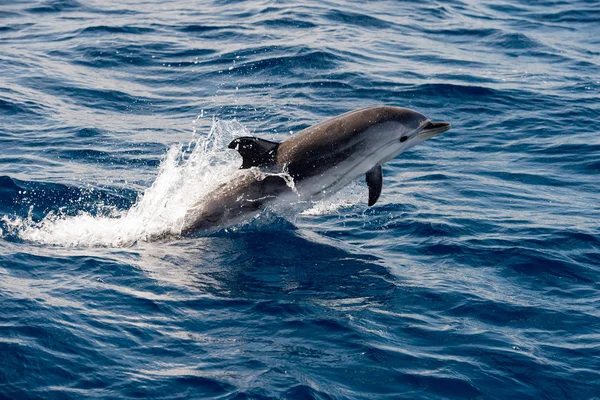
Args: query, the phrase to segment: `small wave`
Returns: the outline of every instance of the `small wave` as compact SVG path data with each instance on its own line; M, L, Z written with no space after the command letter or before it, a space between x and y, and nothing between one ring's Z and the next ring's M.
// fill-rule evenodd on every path
M43 2L37 6L26 10L32 13L56 13L61 12L86 11L89 9L85 7L81 3L74 0L51 0Z
M0 115L8 116L12 118L21 118L42 115L41 111L43 111L43 107L33 102L29 101L22 102L14 100L7 100L0 98Z
M344 11L339 9L335 9L328 12L325 17L329 22L336 23L341 23L347 25L354 25L364 29L383 29L391 27L394 24L376 17L365 14L352 12L353 11Z
M146 27L130 26L120 26L98 25L94 25L96 26L91 26L81 29L80 33L85 34L98 34L98 36L108 34L133 34L138 35L142 34L153 33L154 29Z

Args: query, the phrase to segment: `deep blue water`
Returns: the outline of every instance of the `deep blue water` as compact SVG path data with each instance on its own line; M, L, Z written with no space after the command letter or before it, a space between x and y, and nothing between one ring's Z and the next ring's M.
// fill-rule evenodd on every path
M475 1L275 2L93 1L57 0L0 4L0 398L317 398L321 399L470 398L590 399L600 394L600 1ZM215 149L244 128L258 136L280 140L301 129L342 112L377 104L410 107L436 120L452 122L453 129L402 154L384 166L385 183L380 202L368 209L365 184L359 182L311 211L297 216L266 214L249 223L210 234L145 242L145 232L173 222L160 209L177 210L191 190L220 172L209 166L181 172L187 156L213 133ZM161 182L175 182L186 190L162 190Z

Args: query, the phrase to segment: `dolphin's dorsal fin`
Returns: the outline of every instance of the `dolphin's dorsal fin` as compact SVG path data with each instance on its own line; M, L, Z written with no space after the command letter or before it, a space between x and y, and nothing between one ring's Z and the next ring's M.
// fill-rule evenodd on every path
M279 143L255 137L240 137L233 140L228 146L229 148L237 150L242 157L243 161L241 168L245 169L253 167L266 166L274 164L277 158L277 151Z
M368 206L371 206L375 204L380 196L382 189L383 183L382 165L376 165L366 173L366 181L369 191Z

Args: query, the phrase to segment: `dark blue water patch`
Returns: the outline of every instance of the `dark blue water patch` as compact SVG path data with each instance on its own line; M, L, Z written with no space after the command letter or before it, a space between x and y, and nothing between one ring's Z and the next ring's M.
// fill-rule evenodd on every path
M297 18L284 18L271 19L263 21L262 24L263 26L272 27L283 29L283 28L292 29L313 29L318 27L318 25L310 21Z
M532 398L543 396L545 392L542 388L564 396L569 394L565 391L565 386L569 386L576 382L570 380L567 382L563 379L556 381L546 381L544 374L528 374L527 372L531 367L537 370L544 369L544 363L532 361L532 357L514 350L509 350L499 349L491 355L486 354L488 349L483 349L476 346L465 346L463 354L480 359L489 363L501 365L495 373L489 378L496 378L493 386L497 393L514 393L518 396ZM510 391L499 382L507 381ZM588 386L584 384L579 386ZM562 389L557 391L558 387Z
M179 48L173 49L172 47L162 49L157 47L156 50L163 51L165 59L173 62L180 61L184 61L188 66L187 61L197 58L202 58L201 64L214 65L227 64L233 61L239 53L221 53L216 57L217 50L208 48L181 49ZM191 62L195 65L194 61Z
M48 153L54 157L59 158L73 160L83 163L89 163L101 165L122 166L151 167L157 168L160 163L160 159L154 155L148 155L147 150L135 149L122 150L117 152L111 151L102 151L92 148L70 148L57 148L49 149Z
M578 186L580 183L572 181L570 182L563 179L559 179L557 176L553 177L549 174L527 173L516 171L485 171L483 175L497 178L511 182L518 182L527 185L557 186L567 187L570 186Z
M79 11L89 11L89 9L81 3L74 0L47 0L39 3L39 5L35 7L27 8L26 11L33 13L53 13Z
M29 118L44 114L43 113L44 107L35 102L25 102L23 103L15 101L11 101L0 99L0 114L7 116L13 117L24 118L28 117Z
M53 42L67 42L76 38L77 35L76 32L66 31L68 32L58 32L48 33L42 29L35 25L33 25L31 29L27 29L20 31L21 35L11 35L5 42L14 45L24 40L28 40L32 41L39 40L50 40Z
M564 157L563 161L577 161L579 156L579 160L587 158L587 155L596 155L600 154L600 144L590 143L549 143L545 145L536 144L534 151L536 157L543 157L545 156L550 157L557 156ZM573 157L575 158L568 158Z
M354 25L359 27L362 29L374 29L376 30L389 28L393 25L391 23L375 17L364 14L341 10L331 10L324 15L325 19L334 23L342 23L345 25Z
M333 89L337 91L344 90L354 90L355 88L351 85L341 80L340 81L327 79L328 80L320 80L309 82L298 83L294 83L294 82L281 85L279 89L283 90L288 89L293 89L290 91L295 91L299 88L315 88L320 90Z
M309 242L297 236L294 231L282 230L273 232L250 231L234 234L235 241L231 241L232 233L226 238L217 237L219 242L230 243L227 247L229 256L218 253L216 262L224 257L231 257L234 268L210 272L211 276L225 284L227 297L239 299L273 299L274 295L290 300L316 296L322 299L331 299L364 295L384 295L395 288L388 281L393 279L389 272L377 264L377 257L367 254L349 256L347 252L332 246ZM297 284L286 289L287 279L293 279ZM315 280L315 274L320 278ZM300 265L299 260L305 261Z
M23 29L29 28L30 27L35 25L32 23L22 23L24 24L20 24L6 25L0 26L0 32L10 33L13 32L17 32ZM21 15L17 14L13 14L10 18L15 18ZM3 16L9 17L5 13L4 11ZM3 17L1 16L0 16L1 19Z
M335 398L330 396L326 393L324 393L306 384L302 384L293 387L285 392L283 395L290 398L303 398L319 400L331 400Z
M188 25L181 27L178 28L179 31L187 33L202 33L210 31L219 30L228 28L230 27L222 26L201 25L195 24L191 24L193 25ZM242 29L244 28L239 28Z
M73 85L65 85L65 83L54 79L50 79L42 77L31 77L29 78L23 78L23 84L29 87L35 87L46 93L66 99L79 105L97 110L101 110L147 114L152 113L150 104L162 103L158 100L140 96L134 96L120 90L98 89L91 87L80 87Z
M49 54L56 57L63 57L74 58L73 63L100 69L110 68L129 69L135 67L157 67L167 63L175 63L180 64L185 67L195 65L195 62L191 60L196 57L214 54L215 50L204 49L190 50L178 52L174 52L172 48L157 43L144 45L131 44L109 49L99 46L90 47L86 44L85 46L79 46L66 53L58 51L51 51ZM166 76L159 76L139 77L139 82L146 82L150 80L157 83L162 79L170 85L177 79L172 76L168 75ZM166 54L166 49L171 50Z
M484 46L491 49L503 48L508 55L517 56L527 55L548 58L555 62L564 62L568 60L566 56L559 54L553 49L530 36L526 32L514 33L508 33L502 29L478 28L467 29L463 28L456 29L444 29L440 30L434 29L429 30L428 32L446 42L464 45L469 45L476 42L478 46ZM464 63L466 67L486 66L488 62L484 59L478 62L472 60L468 61L453 59L450 61L456 65L460 65Z
M494 255L503 257L502 265L506 265L505 274L514 273L524 275L538 276L548 283L558 287L562 287L570 283L577 284L592 284L595 280L594 276L598 271L594 268L590 268L584 264L577 263L565 256L540 251L533 248L528 249L517 243L509 243L508 246L498 246L498 244L491 246ZM545 240L544 243L560 243L560 240ZM564 279L568 282L560 281Z
M28 69L31 65L31 60L27 59L11 57L9 58L4 58L0 60L0 65L16 69ZM3 91L16 93L16 90L4 86Z
M451 257L465 265L474 265L498 268L502 270L501 275L522 279L526 276L532 277L538 286L542 283L544 287L567 287L571 285L593 285L595 281L594 277L597 272L597 267L589 263L589 259L584 256L577 256L571 257L552 251L539 251L538 248L545 248L553 244L558 245L565 242L564 237L577 237L569 232L555 231L547 235L530 230L514 229L517 235L539 235L541 239L523 239L512 241L508 241L486 238L474 238L461 242L450 238L450 235L443 234L443 241L424 245L420 252L434 256ZM578 245L573 248L584 255L589 245ZM498 232L498 226L489 226L489 232Z
M285 70L294 73L295 66L303 64L304 68L299 68L297 72L303 74L302 70L307 69L313 73L320 70L324 71L334 69L338 61L338 57L328 52L315 50L311 50L306 48L297 48L289 52L284 49L278 49L277 52L283 54L279 56L272 56L251 61L247 61L235 66L233 70L234 75L261 74L271 75L280 73ZM257 55L266 50L265 49L260 48L255 50Z
M387 222L383 225L386 230L402 232L403 235L429 238L440 237L459 237L470 229L461 225L457 225L447 222L444 223L440 222L428 222L425 216L419 219L410 219L400 215L392 220L394 222ZM442 253L440 245L435 245L432 249L425 245L421 251L426 254L431 251L431 254L448 254L449 249L447 246ZM462 252L461 247L453 249L452 252ZM373 226L376 224L372 222Z
M80 128L82 129L78 129L74 135L75 136L80 138L84 138L85 140L89 140L89 138L100 137L105 136L106 134L107 133L99 129L91 128Z
M41 120L45 119L51 107L39 101L30 100L27 91L19 91L12 88L4 88L3 90L4 94L0 95L0 115L5 115L11 118L7 121L13 122L14 127L11 130L15 128L20 131L21 124L14 124L14 122L24 119L29 122L33 118L36 120ZM6 130L7 126L4 127Z
M528 8L521 5L518 6L513 4L490 4L485 6L491 10L499 12L508 14L509 15L518 15L524 13Z
M94 26L90 26L79 30L79 35L84 36L90 36L95 37L97 36L104 37L105 34L114 34L139 35L151 33L155 31L152 27L132 26L119 26L99 25Z
M24 130L20 127L12 128L4 135L0 132L0 138L5 137L7 153L18 151L25 151L22 162L27 163L41 162L51 165L55 165L63 160L92 162L100 165L105 164L112 164L126 165L129 161L141 166L147 164L155 167L165 152L165 144L149 141L141 143L137 142L130 143L126 149L120 147L121 141L128 139L132 132L126 131L108 131L92 127L85 127L53 125L47 124L45 128L32 132L27 126ZM102 145L102 157L93 160L86 156L88 151L93 151ZM13 157L0 155L7 163L13 162L17 158ZM141 132L152 132L152 129L140 129ZM52 139L52 146L48 146L47 140ZM24 139L28 140L19 140L15 138Z
M600 161L590 160L591 161L584 162L580 162L571 169L576 169L576 172L587 174L594 176L600 171ZM595 189L590 189L593 190Z
M600 17L600 10L596 7L582 7L577 9L569 7L569 9L556 11L547 10L544 12L529 13L529 16L538 20L556 23L571 23L584 24L596 22Z
M78 12L83 13L87 13L103 15L134 15L139 14L139 10L134 10L130 8L125 8L107 7L101 8L83 4L75 0L44 0L42 1L38 1L38 5L34 7L24 8L24 11L34 14L43 14L57 15L63 13L67 15Z
M596 269L587 267L574 262L574 260L560 255L551 254L533 249L518 249L518 251L514 251L514 255L507 259L507 262L514 271L518 273L529 274L547 274L560 279L565 278L573 281L576 283L586 283L591 284L595 282L595 276L598 272Z
M557 149L539 149L539 146L532 145L527 147L532 147L539 153L535 153L528 157L530 162L534 162L540 165L552 165L554 170L560 170L566 172L575 172L583 175L577 175L577 177L563 177L562 182L566 184L575 185L579 185L582 190L588 190L586 183L590 181L586 178L593 175L597 172L599 165L597 153L593 152L589 152L586 145L577 146L584 152L578 152L574 153L568 152L552 152ZM585 154L585 156L580 156L580 154Z
M175 36L179 36L182 32L187 40L194 41L200 40L206 47L214 48L212 44L216 41L230 42L233 44L243 42L248 43L248 45L257 44L261 43L256 34L250 27L243 25L233 25L229 24L219 25L211 25L209 24L203 25L193 23L182 26L164 26L165 33L170 33L174 32Z
M419 29L429 34L441 37L445 42L462 43L472 43L473 40L490 36L498 32L497 30L488 28L465 28L461 27L450 29L430 29L423 27Z
M6 176L0 176L0 190L4 193L10 193L21 190L22 188L15 183L10 177Z
M499 47L507 49L516 50L523 50L530 51L533 49L538 49L543 47L539 42L533 39L525 34L521 33L496 33L488 37L488 39L493 42L492 47Z
M32 206L32 217L36 220L40 220L51 211L57 212L60 210L68 215L75 215L81 211L100 212L97 208L99 204L111 205L120 209L130 208L138 193L132 191L122 190L117 193L101 189L87 189L52 183L22 181L5 176L0 176L0 191L2 195L0 202L0 209L4 215L18 215L26 217Z
M16 19L20 17L23 17L24 13L17 11L5 9L0 14L0 19L10 20L11 19Z
M402 104L401 99L414 99L418 102L426 102L427 99L434 98L448 98L454 100L472 100L475 98L479 101L489 98L490 102L499 101L501 97L497 96L497 93L492 89L484 87L455 85L447 84L423 84L421 85L400 87L394 90L358 88L356 91L365 97L373 97L381 101L392 99L397 99L398 103Z

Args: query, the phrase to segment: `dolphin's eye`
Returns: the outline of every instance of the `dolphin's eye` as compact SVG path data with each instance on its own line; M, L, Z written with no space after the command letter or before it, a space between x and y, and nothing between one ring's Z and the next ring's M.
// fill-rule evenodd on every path
M400 138L400 142L405 142L407 140L407 136L404 136Z

